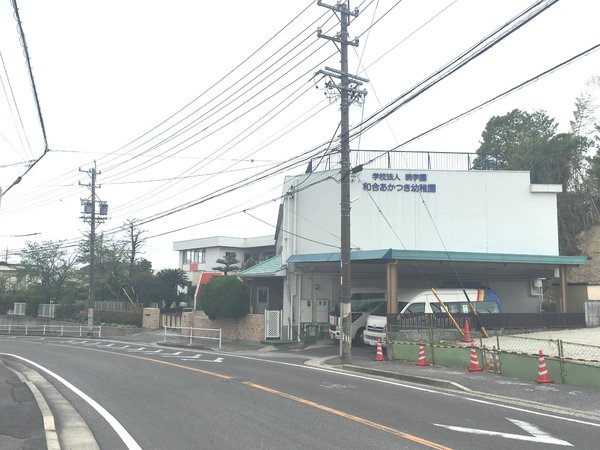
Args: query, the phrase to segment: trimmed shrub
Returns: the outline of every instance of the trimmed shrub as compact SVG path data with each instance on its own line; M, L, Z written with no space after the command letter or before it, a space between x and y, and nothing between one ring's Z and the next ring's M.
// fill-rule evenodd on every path
M236 277L228 276L214 277L203 287L200 302L201 307L211 320L218 318L241 318L249 312L249 292L246 284Z

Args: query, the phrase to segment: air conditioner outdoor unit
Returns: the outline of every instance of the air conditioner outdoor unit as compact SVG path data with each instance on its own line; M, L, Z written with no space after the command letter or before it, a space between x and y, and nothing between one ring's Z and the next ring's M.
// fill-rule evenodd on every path
M543 279L539 278L534 279L530 280L530 295L533 296L540 296L542 293Z

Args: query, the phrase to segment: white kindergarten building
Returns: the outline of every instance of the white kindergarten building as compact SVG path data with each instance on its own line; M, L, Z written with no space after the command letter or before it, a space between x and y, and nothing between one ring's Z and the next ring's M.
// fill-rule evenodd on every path
M561 192L561 185L531 184L529 172L511 171L365 169L351 176L350 188L351 210L351 254L352 288L373 287L393 292L411 288L472 287L489 287L498 292L506 312L535 312L540 310L541 298L540 279L558 277L562 283L561 310L566 311L566 267L584 264L587 258L580 256L558 256L557 193ZM340 195L339 170L309 173L286 178L276 234L276 256L241 273L241 277L251 281L254 312L276 309L281 311L282 338L295 339L306 324L327 323L328 313L339 300L340 276Z

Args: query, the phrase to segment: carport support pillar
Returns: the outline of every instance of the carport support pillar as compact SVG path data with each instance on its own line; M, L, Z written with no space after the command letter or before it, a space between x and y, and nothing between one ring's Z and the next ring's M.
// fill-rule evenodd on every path
M561 291L561 295L560 312L565 313L567 312L567 271L566 266L562 265L560 267L560 277Z
M398 264L396 260L387 264L386 272L387 292L387 314L397 314L398 312L397 294L398 268Z

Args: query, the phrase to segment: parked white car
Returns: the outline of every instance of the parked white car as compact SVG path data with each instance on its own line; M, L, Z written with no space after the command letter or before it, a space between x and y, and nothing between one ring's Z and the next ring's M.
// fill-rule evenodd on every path
M398 311L402 314L444 313L436 297L431 290L410 290L398 294ZM379 338L383 347L386 345L387 319L387 303L372 311L367 320L366 327L363 338L365 344L376 346ZM496 293L490 289L465 289L466 293L478 312L483 313L503 313L502 305ZM435 291L451 313L458 313L467 314L471 311L466 298L462 289L440 289Z
M352 318L352 328L351 335L354 342L362 344L364 336L363 336L369 314L378 306L386 304L385 291L374 288L358 288L352 290L351 298ZM330 313L329 320L329 334L332 339L339 340L340 336L340 314L339 305L336 305L336 309Z

